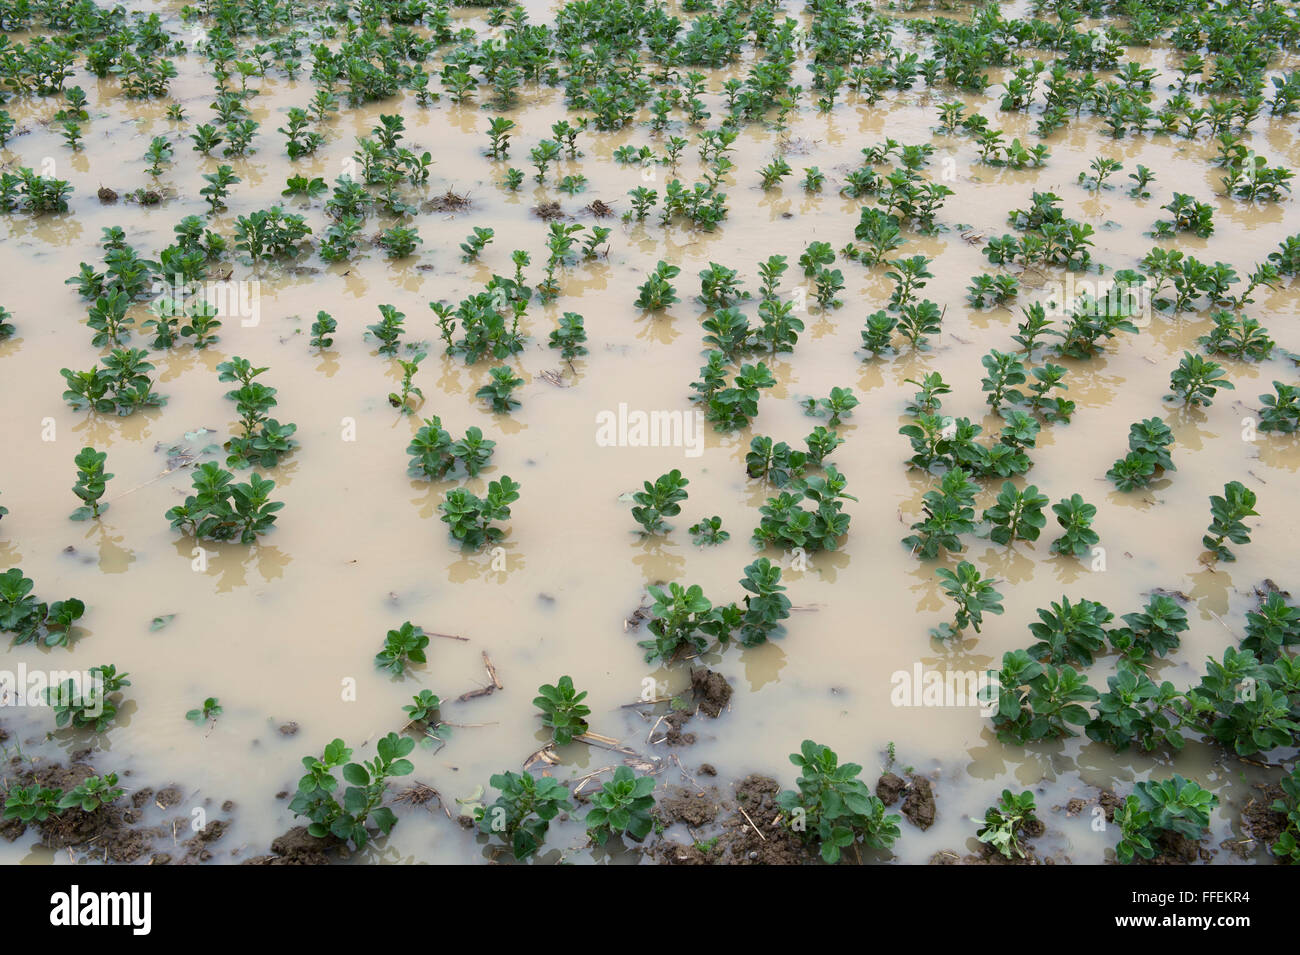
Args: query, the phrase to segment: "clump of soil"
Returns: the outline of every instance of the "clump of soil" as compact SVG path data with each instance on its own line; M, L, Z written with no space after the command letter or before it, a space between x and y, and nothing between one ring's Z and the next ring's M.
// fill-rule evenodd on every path
M119 197L117 192L108 187L100 186L97 192L97 196L101 203L109 204L117 201Z
M719 799L716 789L706 790L702 797L683 789L683 796L662 800L656 810L662 821L686 821L693 828L719 822L722 830L699 834L695 843L689 845L672 839L662 839L647 850L657 862L667 865L780 865L804 864L812 858L808 849L796 834L781 825L779 810L775 801L780 788L776 780L752 774L735 785L735 803ZM734 810L728 815L721 815L728 807Z
M686 710L672 709L664 718L664 722L668 728L664 740L669 745L693 745L696 741L695 733L683 732L683 728L689 721L694 713Z
M698 704L698 709L711 718L717 718L729 702L733 691L731 686L721 674L703 667L693 667L690 672L691 686L694 697Z
M320 839L310 835L305 826L295 826L271 842L271 855L264 855L244 860L244 865L325 865L331 862L329 853L337 849L341 843L333 835Z
M541 203L532 210L538 217L545 221L563 218L564 214L559 202L553 200Z
M905 780L893 773L886 773L880 777L877 783L875 793L885 806L893 806L907 789L907 784Z
M422 212L453 212L462 211L471 207L471 201L469 197L458 194L449 188L445 193L427 201L422 204Z
M657 800L654 815L667 826L679 822L683 823L692 829L698 829L715 821L721 808L720 798L717 790L713 788L700 792L678 786L669 788L666 795Z
M931 783L924 776L912 775L908 793L901 807L902 814L920 829L926 830L934 823L936 816L936 804Z
M1256 784L1255 788L1259 791L1259 796L1250 798L1242 810L1242 817L1245 828L1257 843L1266 847L1271 846L1287 827L1287 820L1284 814L1273 811L1270 807L1274 801L1283 797L1284 793L1277 784Z
M126 199L129 201L133 201L143 206L154 206L160 204L162 200L161 194L153 190L149 190L142 188L138 188L127 194Z

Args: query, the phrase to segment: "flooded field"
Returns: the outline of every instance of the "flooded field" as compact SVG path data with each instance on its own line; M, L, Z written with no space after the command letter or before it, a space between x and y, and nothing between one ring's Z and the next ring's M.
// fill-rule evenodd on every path
M1224 172L1260 156L1265 170L1300 166L1296 113L1269 107L1295 65L1295 34L1271 35L1264 103L1227 149L1210 131L1113 130L1094 103L1044 131L1046 66L1025 109L999 109L1024 61L1065 59L1027 37L978 64L988 89L852 77L851 70L935 57L935 22L981 23L988 34L992 6L900 9L666 4L664 15L732 21L743 40L716 65L641 49L645 101L603 130L599 110L566 103L566 82L588 46L576 93L627 59L597 14L538 1L508 9L428 5L409 23L376 16L377 34L429 40L426 96L408 81L384 97L349 103L349 73L332 82L338 108L306 122L321 143L291 160L282 129L328 85L312 73L316 43L336 52L348 40L329 3L273 4L279 23L245 21L221 60L224 88L257 127L245 154L223 155L233 128L219 117L211 35L229 6L130 2L180 46L144 50L176 67L160 95L130 96L132 69L97 77L81 54L58 92L34 87L9 94L2 169L70 183L65 208L0 214L0 302L14 331L0 343L0 573L19 567L40 601L83 600L83 616L24 641L16 623L0 669L49 673L112 665L131 680L106 726L57 726L50 706L20 704L12 681L1 715L9 795L43 766L81 764L112 774L152 841L129 853L6 823L0 862L244 862L308 819L291 811L304 763L337 738L367 761L388 733L418 742L384 797L397 825L329 853L331 861L410 864L511 861L511 839L456 820L496 801L495 773L551 777L588 801L621 765L654 779L659 806L650 834L591 844L580 804L550 825L536 862L802 861L749 846L744 828L723 828L736 805L815 859L822 842L748 776L794 790L802 741L828 746L875 794L881 774L894 773L910 806L887 844L852 841L845 862L989 861L976 830L1004 790L1033 792L1041 825L1028 845L1035 861L1112 862L1122 830L1111 811L1141 783L1183 776L1216 797L1185 861L1272 864L1278 854L1249 821L1295 768L1300 692L1292 661L1300 623L1284 616L1271 652L1235 681L1245 744L1212 735L1211 703L1181 698L1253 630L1246 615L1295 587L1299 450L1294 418L1261 416L1277 383L1296 386L1299 251L1283 244L1300 230L1293 198L1226 194ZM1024 741L1001 737L985 702L925 693L926 673L997 680L1005 656L1045 639L1029 627L1063 599L1103 604L1105 638L1030 651L1036 661L1077 670L1099 694L1121 669L1173 687L1151 719L1183 724L1185 744L1117 745L1084 732L1091 715ZM752 539L768 500L828 471L812 462L790 485L748 473L756 437L799 448L818 425L844 439L824 461L843 475L847 529L803 542ZM698 585L713 605L746 604L740 581L760 557L779 570L789 615L719 643L716 626L647 663L655 587ZM1147 44L1121 42L1133 24L1104 5L1070 28L1115 51L1067 72L1105 84L1129 69L1150 69L1150 112L1182 94L1194 106L1242 99L1238 86L1176 88L1190 52L1168 41L1173 20ZM283 507L252 541L200 539L170 518L209 461L246 482L259 473ZM223 296L213 342L155 345L166 250L185 216L198 216L201 288ZM1031 431L1024 466L945 452L912 466L915 383L937 373L949 388L936 415L945 446L963 417L995 444L1014 411ZM88 370L119 346L146 349L158 405L123 414L71 406L61 369ZM228 464L226 442L244 432L227 364L251 361L298 446L246 468ZM1038 539L998 543L987 517L1005 483L1097 509L1075 553L1052 549L1062 530L1050 505ZM1115 285L1143 276L1125 331L1093 339L1095 354L1064 354L1050 333L1027 350L1015 339L1036 302L1059 330ZM432 302L454 306L479 293L509 329L517 301L519 346L473 360L447 349ZM793 99L741 115L721 166L699 134L723 129L736 89L780 57L774 33L790 18ZM105 237L154 264L124 303L130 331L98 333L77 276L88 267L107 296ZM408 447L434 415L455 442L477 427L496 448L478 474L412 475ZM727 386L749 364L771 372L753 413L721 429L695 384L721 337ZM496 541L456 541L440 509L458 487L482 498L507 476L520 486ZM915 525L958 459L976 486L970 520L930 557ZM1067 222L1092 228L1089 255L989 254L991 242L1042 234L1035 196L1047 192ZM457 103L444 65L476 75L524 42L510 20L568 29L567 41L534 37L507 107L487 80ZM1116 632L1161 593L1187 615L1174 647L1121 664ZM1172 463L1124 491L1107 472L1130 451L1129 426L1158 416L1170 429ZM583 692L589 736L557 746L533 699L565 675ZM962 624L936 570L968 562L1001 596L979 626ZM285 255L249 253L247 218L276 205L311 228ZM690 484L666 531L639 526L632 495L676 468ZM1217 557L1202 540L1231 481L1255 494L1246 542L1233 535ZM920 179L950 189L929 222L881 199L907 162ZM370 206L352 237L326 248L343 176L360 184L374 161ZM1207 350L1218 312L1257 319L1274 345L1255 354ZM897 327L876 355L862 348L869 315L898 319L932 301L940 322L915 345ZM107 452L103 514L73 521L79 451ZM874 35L823 109L829 32L861 37L864 11ZM1218 363L1232 391L1167 398L1185 353ZM382 669L374 657L406 621L429 634L425 660ZM1237 283L1217 289L1186 266L1159 279L1153 248L1235 268ZM724 196L725 218L664 213L672 182ZM1063 368L1068 422L1028 400L1034 369ZM968 126L943 122L945 103L1047 157L1019 162ZM863 209L894 214L900 237L872 265ZM61 31L4 3L9 48ZM772 303L787 305L796 344L775 353L759 341ZM500 366L512 370L518 406L498 413L479 394ZM658 262L680 268L665 308L638 306ZM989 352L1019 359L999 409L988 402ZM549 341L569 313L582 316L586 351L567 359ZM76 86L86 93L77 149L56 116ZM923 255L930 277L899 301L898 260ZM1015 277L1005 301L971 302L975 276ZM377 240L393 226L415 226L421 244L395 258ZM389 305L406 318L391 354L371 330ZM700 287L712 264L736 271L746 297ZM838 420L804 407L835 389L858 399ZM734 306L754 336L729 343L717 316ZM493 117L512 119L507 156L488 156ZM1052 11L1002 3L1004 19L1060 23ZM698 545L689 529L715 515L729 539ZM442 700L427 722L402 710L423 690ZM789 265L765 297L759 266L777 255ZM548 139L558 145L540 183L529 152ZM236 179L215 203L201 192L224 165ZM298 30L295 71L268 43ZM408 408L397 407L405 363L420 355ZM586 118L571 155L552 125ZM1178 229L1175 192L1206 205ZM190 136L212 123L224 141L203 154ZM324 182L317 195L283 195L297 176ZM322 311L337 323L329 344L311 344ZM146 153L159 136L172 148L153 175ZM634 214L638 187L658 193L645 219ZM207 257L202 231L225 238L226 250ZM476 229L493 230L482 251L462 249ZM655 94L694 87L672 99L656 122ZM572 229L572 250L555 255L557 227ZM1098 158L1122 164L1094 187ZM1258 265L1277 268L1245 294ZM1229 52L1200 51L1226 72ZM1281 709L1261 716L1257 690Z

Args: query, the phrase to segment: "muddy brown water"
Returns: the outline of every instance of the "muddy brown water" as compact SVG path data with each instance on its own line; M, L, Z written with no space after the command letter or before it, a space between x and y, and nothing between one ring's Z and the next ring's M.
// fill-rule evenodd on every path
M76 594L89 606L72 649L9 648L0 667L80 668L111 662L132 678L123 714L107 734L54 733L47 710L0 710L12 747L50 759L90 746L100 770L130 771L127 786L182 784L186 811L234 799L233 825L216 850L224 862L259 853L294 821L287 805L304 757L337 736L369 758L376 738L403 725L402 705L424 687L448 700L487 683L480 655L490 654L505 690L443 710L459 727L442 750L416 749L414 775L454 805L544 744L532 701L537 686L567 673L589 694L593 729L664 762L664 779L709 761L726 781L759 771L793 782L788 756L808 736L863 764L870 781L895 758L935 780L939 819L926 833L905 823L893 857L916 864L943 847L969 851L974 823L1004 786L1034 788L1048 829L1039 848L1076 862L1102 862L1117 836L1050 807L1175 770L1221 796L1207 846L1243 837L1239 815L1258 770L1195 741L1175 760L1114 753L1083 738L1025 749L1003 746L974 707L894 707L891 674L924 668L984 669L1027 642L1035 610L1064 595L1101 601L1118 615L1139 609L1156 586L1188 594L1191 630L1157 675L1187 686L1241 629L1261 579L1294 586L1298 445L1295 438L1241 435L1271 381L1296 379L1291 361L1224 362L1236 389L1199 411L1163 403L1171 368L1210 326L1206 311L1161 317L1088 363L1065 361L1075 421L1044 428L1028 478L1054 501L1076 492L1095 505L1106 568L1049 554L1050 537L1009 549L971 538L965 557L1002 580L1005 612L956 645L939 646L926 633L949 615L933 571L900 543L933 479L905 469L909 445L898 433L914 376L938 370L953 387L944 412L982 418L981 355L1011 348L1019 309L972 310L964 288L988 263L956 226L995 236L1035 189L1062 195L1066 214L1097 228L1095 257L1113 269L1132 268L1155 243L1146 235L1174 188L1213 202L1217 229L1208 240L1179 238L1178 247L1246 273L1300 225L1291 202L1252 208L1221 196L1207 143L1146 136L1114 141L1086 118L1051 136L1046 168L1011 172L979 164L970 140L933 134L940 93L892 92L870 109L847 97L827 116L802 108L784 147L796 174L764 193L756 172L779 148L778 134L748 126L736 146L726 222L715 232L595 219L582 208L599 197L621 214L635 185L664 186L610 160L617 145L659 144L648 128L580 136L584 157L511 194L497 183L565 113L559 90L526 91L508 164L483 157L488 110L441 101L421 110L409 96L338 114L319 155L290 164L276 129L286 108L307 103L310 81L259 81L257 151L244 159L202 159L183 138L155 186L140 157L153 135L180 136L163 103L124 101L115 82L77 73L92 111L84 151L72 154L49 124L54 99L19 100L8 106L21 131L0 154L5 165L52 163L76 188L69 213L0 221L0 275L18 336L1 346L0 570L19 565L47 601ZM431 150L437 163L420 199L452 189L472 200L464 212L420 214L421 252L395 264L371 248L347 263L234 264L234 279L261 281L258 324L227 320L215 347L154 355L166 407L119 420L73 412L61 400L60 367L87 368L98 358L83 324L86 306L63 280L99 257L100 229L120 224L138 251L152 258L183 214L202 214L201 175L228 161L243 181L211 227L230 236L236 216L280 202L324 231L323 201L281 200L282 182L294 172L332 182L382 112L404 115L407 145ZM851 242L859 204L835 191L863 148L886 138L936 145L929 171L957 191L939 216L947 232L910 238L900 253L936 256L924 294L947 310L930 350L863 362L858 331L890 293L882 272L839 261L848 286L839 310L808 309L797 352L770 363L777 378L752 429L726 436L706 429L700 457L678 448L599 447L595 417L618 408L689 411L688 388L703 361L696 273L713 261L738 269L756 291L756 263L777 252L789 257L785 294L801 280L795 260L809 241ZM650 679L665 697L688 688L686 667L647 665L624 621L652 582L698 583L716 603L736 599L765 490L744 476L744 453L757 433L798 445L815 424L797 401L848 385L861 399L831 460L847 477L852 528L840 551L813 555L801 571L779 553L795 612L779 642L707 656L737 690L720 720L694 719L695 746L674 750L649 743L655 721L630 708ZM261 380L279 389L278 419L297 423L301 448L270 475L285 506L275 531L256 546L209 543L206 570L162 515L189 491L190 469L168 470L169 447L226 440L237 420L215 366L235 354L270 368ZM565 270L558 302L528 309L528 347L515 361L523 406L509 417L490 414L473 396L493 365L440 356L429 300L458 300L510 266L511 249L531 251L530 280L540 280L547 226L529 210L552 198L574 222L613 226L606 256ZM458 552L436 510L451 483L411 480L404 447L430 413L457 437L473 424L498 443L491 467L470 488L507 474L523 485L501 554ZM361 857L386 862L480 862L491 850L434 810L400 807L398 828ZM1126 448L1128 424L1156 414L1174 429L1176 473L1145 491L1121 495L1103 475ZM406 312L406 340L431 344L416 381L427 397L418 415L404 418L385 402L401 371L362 337L384 303ZM1259 494L1253 539L1231 566L1200 563L1209 495L1240 479ZM641 540L622 495L673 467L690 479L689 498L667 539ZM467 641L432 640L428 665L393 680L371 664L387 630L408 620ZM74 454L86 444L108 452L110 509L99 522L71 523ZM649 316L632 306L636 287L659 258L680 265L679 305ZM1289 281L1249 309L1292 352L1300 297ZM198 57L185 55L170 89L193 123L207 117L212 85ZM544 342L563 311L585 316L591 354L567 367ZM1300 163L1293 122L1260 118L1250 142L1273 162ZM633 855L586 852L580 826L556 829L543 859L636 861ZM616 756L579 744L561 750L561 779L614 765ZM1073 181L1095 154L1123 160L1113 188L1090 194ZM97 187L160 187L159 207L98 203ZM685 529L716 513L733 536L719 548L696 548ZM340 322L333 349L309 348L308 327L321 308ZM457 246L476 225L497 233L478 263L463 265ZM2 862L68 861L24 840L0 846ZM1150 200L1129 199L1124 177L1140 162L1157 172ZM188 724L183 714L211 695L225 708L214 728ZM980 97L999 128L1033 143L1032 118L997 113ZM581 171L590 183L577 198L555 191L557 176ZM807 195L797 181L811 164L829 175L821 195ZM689 184L699 173L693 144L678 174ZM1101 658L1089 677L1102 690L1114 658Z

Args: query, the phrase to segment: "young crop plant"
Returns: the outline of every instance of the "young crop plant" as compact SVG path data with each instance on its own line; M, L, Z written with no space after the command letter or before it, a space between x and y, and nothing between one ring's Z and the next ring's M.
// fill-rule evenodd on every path
M597 845L603 846L612 835L622 834L640 843L650 832L655 823L650 813L656 803L653 794L655 783L653 776L638 776L628 766L620 766L615 769L612 779L604 783L601 790L590 798L592 807L584 819L588 835Z
M589 353L585 345L588 339L585 330L583 316L573 312L564 312L558 321L556 329L551 332L548 343L551 348L559 349L563 360L570 363L573 359Z
M1072 604L1068 598L1063 595L1061 603L1052 602L1050 610L1038 609L1039 620L1029 625L1030 632L1039 641L1027 649L1029 654L1036 659L1052 664L1076 663L1091 667L1095 656L1106 643L1106 626L1115 615L1100 603L1084 599Z
M114 475L104 471L107 452L97 452L89 446L81 450L74 459L78 473L73 492L84 503L70 514L72 520L81 521L89 519L96 519L108 508L108 504L101 505L100 501L106 489L106 484Z
M1165 839L1177 835L1195 842L1200 840L1209 829L1210 814L1218 805L1218 797L1178 774L1169 778L1135 783L1133 792L1115 812L1115 821L1121 830L1115 854L1121 863L1128 864L1136 858L1147 860L1154 858Z
M423 632L422 628L407 621L398 628L387 632L383 648L375 657L376 666L396 676L403 676L411 663L423 664L427 662L425 652L430 638Z
M705 518L690 527L688 531L697 545L704 546L715 546L723 543L730 538L730 533L722 528L722 519L717 515Z
M114 665L100 665L89 670L92 679L89 687L79 686L76 680L71 679L47 688L44 695L46 704L53 710L56 727L90 728L96 733L102 733L116 717L122 689L132 684L127 673L118 674Z
M1241 643L1241 648L1253 652L1262 663L1273 663L1286 652L1286 648L1300 645L1300 608L1290 605L1279 591L1270 590L1257 609L1246 614L1246 636Z
M57 817L63 811L59 803L64 794L61 790L47 788L37 782L27 787L16 785L11 786L6 793L3 814L5 822L16 821L21 824L44 823L53 816Z
M1017 795L1004 788L997 803L987 809L983 820L973 820L981 823L976 835L979 841L990 846L1007 859L1026 857L1024 841L1041 833L1044 827L1035 815L1036 807L1033 792L1026 790Z
M1203 356L1185 351L1179 365L1171 374L1170 383L1171 393L1166 399L1182 401L1184 405L1199 406L1209 406L1219 389L1233 390L1235 386L1226 379L1224 370L1218 363L1206 360Z
M1130 427L1129 446L1130 450L1127 456L1117 460L1107 475L1116 485L1119 490L1125 492L1149 485L1156 475L1176 470L1167 449L1173 442L1172 432L1161 418L1155 417L1134 424Z
M216 697L210 697L205 699L199 707L187 711L185 716L186 720L197 723L203 723L211 720L215 722L216 718L224 711Z
M1258 396L1262 406L1259 423L1259 430L1266 432L1274 431L1286 434L1295 433L1300 426L1300 386L1287 385L1278 381L1273 381L1274 394L1266 394Z
M942 587L956 607L953 624L943 623L930 634L936 639L959 637L968 626L979 634L985 613L1003 614L1002 596L994 587L995 581L982 576L974 565L966 561L960 561L955 572L942 567L935 569Z
M399 311L393 305L380 305L381 322L366 327L370 332L380 343L378 351L381 355L396 355L400 342L400 338L404 330L404 322L405 314Z
M804 402L805 412L810 415L824 413L829 415L828 424L832 427L839 425L842 418L850 416L853 408L860 403L849 388L833 387L829 397L821 399L808 398Z
M584 691L579 692L575 689L572 678L566 675L561 677L556 685L546 684L539 687L537 696L532 703L542 712L542 724L552 730L552 742L558 746L567 746L578 736L585 734L589 728L586 718L591 712L590 708L581 702L588 694Z
M490 380L475 393L475 397L486 400L494 413L508 414L521 405L520 401L512 396L513 391L524 383L523 378L516 377L514 371L507 366L498 366L489 370Z
M1092 548L1099 543L1099 535L1091 529L1091 523L1097 512L1096 506L1085 503L1078 493L1051 506L1063 533L1053 541L1052 551L1060 555L1080 557L1089 553Z
M858 500L845 492L846 478L833 466L828 466L824 477L808 477L790 481L789 487L760 507L760 523L753 533L753 540L759 546L776 546L786 549L800 547L812 552L835 550L850 527L851 516L842 512L843 500ZM805 510L804 500L814 505L814 510Z
M802 771L795 790L785 790L778 795L777 802L790 829L818 848L822 859L829 864L837 863L845 849L861 844L873 849L890 850L900 834L899 815L886 813L884 804L859 777L863 766L852 763L840 764L834 751L811 740L804 740L799 753L791 754L790 761Z
M743 611L740 621L738 640L742 646L751 647L764 643L776 633L782 622L790 616L791 601L783 594L786 588L780 584L781 569L764 556L744 568L744 576L740 581L741 587L748 592L743 599ZM729 635L722 634L725 640ZM724 620L728 614L724 611Z
M983 512L982 519L989 524L989 538L996 543L1010 546L1017 540L1036 541L1046 524L1046 517L1043 512L1049 502L1049 497L1040 493L1036 485L1029 485L1019 491L1010 481L1006 481L999 492L994 505Z
M420 352L409 360L397 359L403 373L400 392L393 392L388 395L388 401L392 406L400 409L403 415L413 414L415 409L423 403L424 397L422 390L413 384L413 379L419 367L419 363L427 357L426 352ZM418 403L412 404L412 399L418 399Z
M1223 496L1210 495L1212 520L1201 543L1218 559L1230 562L1236 559L1235 554L1225 545L1225 540L1237 545L1250 543L1250 530L1243 522L1246 517L1259 516L1254 509L1257 500L1256 494L1236 480L1225 484Z
M183 504L170 508L165 515L173 528L198 540L224 541L237 539L244 544L256 543L258 538L271 530L277 518L276 513L285 506L268 498L276 483L253 473L247 483L233 483L234 475L212 462L205 462L194 471L193 494L188 496Z
M1108 691L1100 695L1093 718L1084 728L1089 738L1110 746L1118 753L1135 746L1145 754L1165 745L1176 752L1185 744L1173 709L1182 696L1168 680L1157 685L1137 664L1121 659L1115 675L1108 678Z
M632 498L636 505L632 509L632 516L647 534L662 534L670 530L663 518L676 516L681 510L680 503L688 498L685 488L689 483L677 468L662 475L654 482L644 481L644 490L635 493Z
M1290 774L1281 778L1278 785L1282 792L1282 796L1274 800L1269 807L1271 811L1284 817L1285 827L1270 846L1271 853L1285 864L1300 865L1300 768L1292 770Z
M654 602L650 609L651 620L647 626L653 638L638 642L638 646L646 651L645 662L652 662L657 659L669 664L682 649L704 650L708 645L708 636L719 637L722 632L730 633L730 624L737 622L738 613L732 614L732 620L723 621L723 608L715 608L698 585L683 586L672 581L665 590L656 586L649 587L648 592Z
M1126 659L1136 663L1146 663L1156 656L1165 657L1178 648L1181 641L1179 634L1188 630L1187 613L1174 599L1163 594L1155 594L1142 611L1126 614L1122 618L1127 626L1110 630L1107 635L1114 648Z
M505 772L491 777L489 783L501 793L491 805L479 808L476 813L479 831L487 835L500 835L511 847L514 858L521 861L535 854L544 842L551 822L561 812L571 812L574 805L567 799L568 791L559 781L549 776L534 777L528 773Z
M119 777L115 772L102 776L89 776L71 790L58 796L57 806L60 811L76 809L84 813L92 813L110 805L123 796L125 791L117 785Z
M70 598L47 605L32 595L33 581L24 576L20 568L11 568L0 575L0 633L11 633L13 646L34 642L47 646L69 646L72 626L85 614L85 604L77 598Z
M90 410L102 414L115 414L125 417L145 408L159 407L166 402L165 397L153 391L154 382L150 375L155 366L147 360L148 353L145 349L115 348L102 361L102 366L83 372L75 372L65 368L60 371L67 385L62 397L75 410Z
M439 508L442 512L441 520L449 525L449 530L453 537L464 546L477 549L487 543L494 543L505 537L505 531L493 525L494 521L508 520L511 515L510 504L518 500L520 485L504 475L499 481L490 482L487 495L482 500L462 487L449 490Z
M415 741L391 732L377 741L377 758L361 762L350 762L353 751L337 738L326 746L321 757L303 757L302 762L307 771L300 779L289 809L297 816L306 816L310 821L307 830L310 835L321 839L332 836L358 849L364 848L373 836L372 827L386 836L397 823L397 816L382 804L391 778L409 775L415 767L405 757L414 749ZM333 771L341 765L343 781L349 784L343 791L341 804L337 797L339 782Z
M667 264L661 260L642 286L638 286L638 296L633 304L644 311L660 311L677 302L678 298L670 280L680 274L680 267Z
M318 311L317 316L311 327L311 333L310 346L322 350L330 348L334 340L333 336L337 331L337 321L324 310Z
M1096 703L1098 695L1085 676L1069 666L1058 667L1036 661L1024 650L1005 652L995 685L981 689L981 703L998 705L991 718L998 739L1005 744L1021 746L1033 741L1073 737L1077 735L1070 726L1083 726L1090 720L1086 704Z
M942 551L959 552L963 550L960 535L973 532L975 528L974 499L979 487L970 480L968 472L960 467L954 467L943 475L937 490L927 491L923 496L923 519L910 527L915 533L903 539L902 543L908 546L913 554L922 560L932 560L940 556Z
M475 261L483 250L494 238L494 230L490 228L474 227L473 231L460 246L462 253L462 261L467 263Z

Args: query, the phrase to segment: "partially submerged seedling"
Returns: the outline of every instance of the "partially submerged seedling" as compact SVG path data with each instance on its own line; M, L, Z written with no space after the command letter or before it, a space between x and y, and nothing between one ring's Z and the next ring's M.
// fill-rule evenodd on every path
M1237 481L1225 483L1223 495L1210 495L1212 520L1201 543L1218 559L1230 562L1236 559L1235 554L1226 546L1225 541L1240 545L1250 542L1250 530L1244 523L1244 518L1259 515L1254 509L1256 502L1256 494Z
M602 789L591 797L592 808L584 819L588 835L597 845L604 845L611 835L624 834L636 842L643 841L655 824L650 812L655 804L653 793L655 782L653 776L638 776L627 765L615 768L613 778L603 784Z
M590 708L580 702L588 695L585 691L576 691L571 677L566 675L561 677L556 685L544 684L538 688L539 695L532 702L541 711L543 725L552 729L552 743L563 747L572 742L575 736L581 736L590 729L585 718L591 713Z
M84 503L70 515L72 520L80 521L88 519L96 519L108 508L108 504L101 505L100 501L106 489L106 484L114 475L104 471L107 452L96 452L93 448L85 447L79 452L74 460L78 471L77 480L73 490L76 495Z
M1042 827L1035 814L1036 807L1033 792L1026 790L1015 796L1009 789L1004 789L997 803L987 810L983 820L977 834L979 841L990 846L1007 859L1025 857L1023 839L1031 837Z
M403 675L411 663L426 663L425 649L429 642L429 637L423 633L422 628L407 621L398 628L387 632L383 648L375 657L376 666L398 676Z
M479 807L475 816L480 832L489 835L499 835L510 845L515 860L523 860L535 854L545 840L550 821L562 812L572 811L573 807L567 798L569 792L557 780L549 776L534 777L527 773L508 772L491 776L490 783L501 793L491 806Z
M669 528L663 518L675 516L681 512L680 502L685 501L688 495L684 488L690 483L688 479L683 478L679 470L674 469L652 482L644 481L644 490L635 493L632 498L636 505L632 509L632 515L648 534L665 534Z
M209 720L214 721L224 711L216 697L209 697L204 700L200 707L191 710L186 713L186 719L192 722L201 723Z

